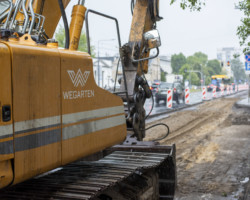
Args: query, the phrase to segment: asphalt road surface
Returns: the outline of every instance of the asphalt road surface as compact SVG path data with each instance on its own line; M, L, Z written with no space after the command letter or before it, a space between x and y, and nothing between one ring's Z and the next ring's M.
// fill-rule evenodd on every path
M165 112L169 110L171 110L166 107L166 103L163 102L165 101L160 101L160 103L158 104L156 104L155 99L154 97L154 107L153 105L153 101L152 98L146 100L144 107L145 109L147 114L149 113L153 106L153 110L152 109L151 115L158 114ZM202 102L202 92L192 92L194 93L190 93L190 105L200 103ZM184 101L180 100L180 104L178 105L174 100L173 103L173 109L177 108L181 108L185 107ZM213 99L213 96L212 92L207 92L206 99L206 100L210 100ZM218 92L217 91L216 98L220 98L222 93Z

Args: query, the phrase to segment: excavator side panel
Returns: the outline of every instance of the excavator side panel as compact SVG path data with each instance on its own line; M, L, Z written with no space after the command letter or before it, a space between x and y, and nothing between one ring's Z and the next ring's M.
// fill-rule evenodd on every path
M9 159L13 159L14 173L14 179L13 184L21 182L42 173L102 150L115 144L122 142L126 137L126 126L123 103L121 99L96 85L93 74L93 66L91 57L85 53L66 50L61 50L30 45L21 45L17 43L6 43L5 50L9 48L9 59L3 58L4 62L9 62L6 69L9 67L9 83L8 87L10 87L11 81L11 62L12 64L12 81L13 93L11 93L11 88L3 92L9 95L9 104L12 109L11 94L13 94L13 129L12 126L12 118L8 123L10 131L14 129L14 137L10 135L9 138L0 138L1 145L5 145L6 142L13 146L8 146L10 155L5 155L0 157L5 162L0 164L1 171L12 170ZM3 104L8 104L7 99L1 99ZM6 81L6 77L1 80ZM1 150L2 154L6 152Z
M13 171L11 163L14 157L13 134L13 128L12 105L12 99L11 76L11 61L10 52L8 48L5 44L0 43L0 188L6 187L12 182L13 178Z
M61 63L62 111L62 163L65 164L81 158L84 156L89 155L121 142L125 139L127 134L123 103L120 98L97 86L94 79L92 59L88 54L74 51L60 50L61 58Z
M21 182L27 179L57 167L61 165L61 115L60 92L60 56L57 49L49 49L36 46L30 46L9 44L12 52L12 66L13 88L13 106L14 128L14 145L15 153L14 166L15 177L14 184Z

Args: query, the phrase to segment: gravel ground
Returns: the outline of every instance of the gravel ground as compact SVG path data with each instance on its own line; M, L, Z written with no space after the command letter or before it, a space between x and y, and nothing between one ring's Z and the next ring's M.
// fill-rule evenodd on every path
M175 143L177 147L177 177L178 181L177 188L176 200L234 200L239 199L250 200L250 190L249 186L250 170L250 110L234 107L235 102L239 100L238 98L223 98L207 102L194 109L185 110L171 115L168 118L157 121L168 124L170 128L170 134L167 138L160 141L161 144L170 144ZM164 127L157 127L147 132L146 140L150 140L160 138L164 135L165 131Z

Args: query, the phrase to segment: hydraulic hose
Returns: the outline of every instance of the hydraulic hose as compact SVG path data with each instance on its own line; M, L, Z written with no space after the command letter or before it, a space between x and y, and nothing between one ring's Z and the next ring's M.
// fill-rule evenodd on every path
M170 130L168 125L164 123L159 123L155 124L143 130L146 131L157 126L165 126L167 129L167 133L165 135L160 138L159 138L151 141L156 142L162 140L166 138L167 138L170 133ZM148 114L145 118L145 120L149 117L154 107L154 99L152 91L150 89L151 93L152 101L152 106L149 113ZM145 76L145 74L142 67L142 63L145 61L143 61L139 63L139 65L141 69L142 74L144 78L146 80L146 84L148 85L149 88L149 86L148 82Z
M70 42L69 33L69 28L67 19L65 11L62 0L58 0L58 2L60 9L64 25L65 33L65 49L69 49L69 40Z
M135 4L134 0L131 0L131 13L133 17L133 12Z
M24 35L26 33L26 29L28 25L29 20L29 16L27 11L26 8L26 0L23 0L22 3L22 7L24 14L25 18L23 19L25 19L22 32Z
M165 126L167 129L167 133L163 136L160 138L158 138L153 140L151 140L155 142L158 141L162 140L166 138L167 138L170 133L170 130L168 125L164 123L158 123L156 124L155 124L145 129L145 131L155 127L158 126Z

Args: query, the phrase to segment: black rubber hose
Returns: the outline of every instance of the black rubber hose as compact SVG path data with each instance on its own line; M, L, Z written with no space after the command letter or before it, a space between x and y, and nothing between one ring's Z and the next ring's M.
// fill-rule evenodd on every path
M159 124L155 124L145 129L145 131L155 127L158 126L165 126L167 129L167 133L162 137L151 141L155 141L154 142L162 140L166 138L166 136L167 138L170 133L170 130L168 125L164 123L157 123Z
M69 38L70 40L69 35L69 30L68 23L65 11L62 0L58 0L58 2L60 9L64 25L65 33L65 49L69 49Z
M134 3L135 5L134 1L135 0L131 0L131 13L133 17Z

